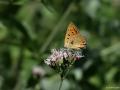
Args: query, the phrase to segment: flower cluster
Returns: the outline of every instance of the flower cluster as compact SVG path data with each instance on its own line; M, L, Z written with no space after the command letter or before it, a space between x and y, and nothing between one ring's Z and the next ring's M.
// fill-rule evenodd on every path
M64 59L65 60L69 62L72 62L74 60L79 60L82 56L83 58L83 56L80 50L75 50L62 48L60 49L52 49L51 52L52 53L45 61L46 64L50 66L55 66L56 65L60 66L64 63Z
M72 64L77 60L78 60L83 57L81 50L76 50L70 49L62 48L60 49L53 49L51 50L51 54L45 61L45 63L51 67L55 70L60 73L61 76L64 76L65 73Z

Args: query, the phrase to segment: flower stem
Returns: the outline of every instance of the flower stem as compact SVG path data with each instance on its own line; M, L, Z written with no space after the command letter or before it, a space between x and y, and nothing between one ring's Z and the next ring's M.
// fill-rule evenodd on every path
M59 90L61 90L63 81L64 80L62 76L61 78L60 85L59 86Z
M67 75L72 67L75 61L74 60L70 66L69 66L67 71L66 72L64 76L61 76L61 81L59 86L59 90L61 90L62 84L64 79Z
M73 61L69 67L68 68L64 76L64 78L67 76L70 71L70 70L72 67L75 61L74 59Z

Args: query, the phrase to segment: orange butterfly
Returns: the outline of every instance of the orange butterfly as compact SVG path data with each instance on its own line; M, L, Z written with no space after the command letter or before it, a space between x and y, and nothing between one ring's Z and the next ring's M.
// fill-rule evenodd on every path
M79 31L77 27L71 22L68 26L67 31L65 37L64 43L64 47L74 49L79 49L87 47L86 46L86 41L85 37L82 36Z

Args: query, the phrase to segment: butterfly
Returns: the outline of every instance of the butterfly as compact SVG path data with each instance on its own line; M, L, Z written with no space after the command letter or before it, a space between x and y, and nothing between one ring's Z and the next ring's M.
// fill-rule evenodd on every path
M71 22L68 26L67 31L65 37L64 43L64 47L74 49L78 49L76 50L83 48L87 47L86 46L86 41L85 37L81 35L78 29L75 25L75 24Z

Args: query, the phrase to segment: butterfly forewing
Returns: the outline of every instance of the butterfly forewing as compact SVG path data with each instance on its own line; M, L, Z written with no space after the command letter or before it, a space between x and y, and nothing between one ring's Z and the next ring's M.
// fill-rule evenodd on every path
M78 30L77 32L77 27L74 27L76 26L72 23L70 23L67 29L67 31L65 36L65 40L64 44L65 42L64 46L67 47L71 47L72 45L73 43L74 45L73 41L74 43L74 39L75 39L77 34L79 34Z
M64 47L75 49L77 49L84 48L86 43L86 41L84 37L80 35L80 32L79 32L77 27L72 23L70 23L67 29L66 35L65 36Z

